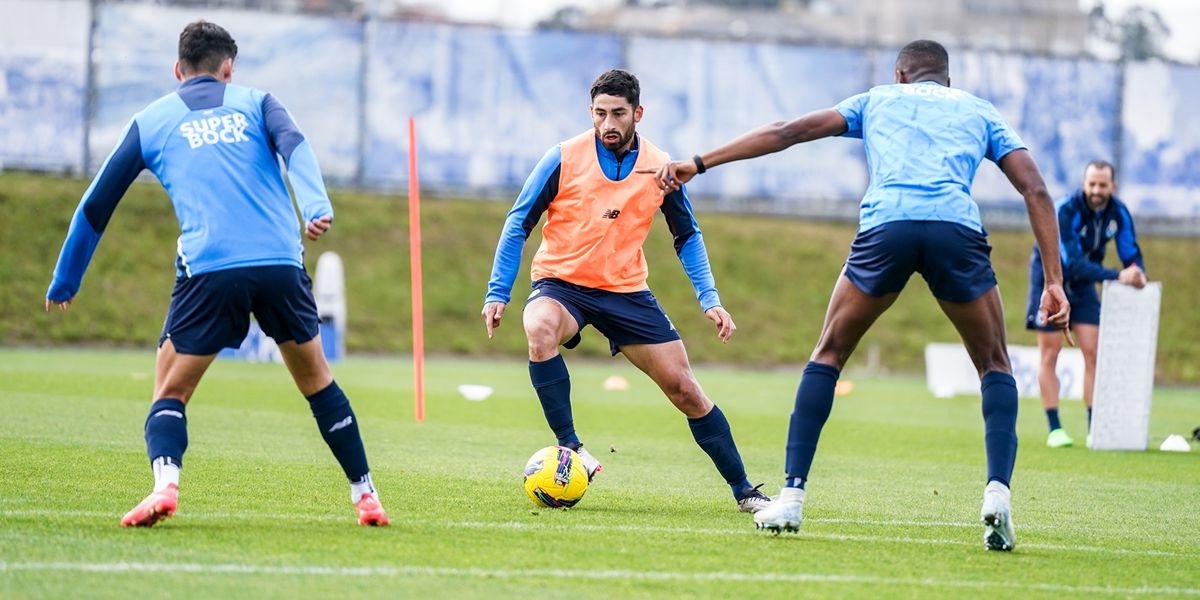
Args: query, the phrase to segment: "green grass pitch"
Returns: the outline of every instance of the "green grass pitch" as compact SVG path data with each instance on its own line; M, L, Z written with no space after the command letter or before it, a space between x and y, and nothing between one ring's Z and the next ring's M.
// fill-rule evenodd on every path
M802 532L778 537L754 531L677 413L646 378L623 362L571 362L577 428L606 469L572 511L536 510L522 492L519 473L531 452L552 442L521 360L431 360L427 366L427 421L413 420L410 361L400 358L353 358L334 369L358 412L375 478L394 525L376 530L356 527L346 484L282 366L217 361L188 408L190 444L184 463L179 514L154 529L121 530L118 518L149 491L151 479L141 434L152 382L152 352L5 350L0 358L0 598L549 597L561 598L716 597L1194 597L1200 595L1200 453L1108 453L1044 448L1045 420L1036 400L1022 400L1013 502L1018 544L1011 555L983 551L978 514L985 474L978 398L932 399L918 379L856 380L853 393L838 399L816 457ZM783 447L798 371L735 371L700 366L698 378L728 416L752 478L775 494L782 479ZM1151 443L1200 424L1195 390L1158 390L1154 400ZM497 392L484 402L468 402L455 392L460 383L490 384ZM1076 440L1084 439L1082 404L1067 402L1062 418ZM628 392L604 392L601 382L614 373L630 379Z

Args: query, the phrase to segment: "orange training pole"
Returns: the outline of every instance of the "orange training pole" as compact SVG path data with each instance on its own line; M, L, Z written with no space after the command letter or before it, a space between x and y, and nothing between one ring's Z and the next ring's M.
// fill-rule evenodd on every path
M419 187L417 163L417 151L414 119L411 116L408 122L409 143L409 218L412 303L414 387L415 419L419 423L424 421L424 400L423 367L424 360L421 249L419 200Z

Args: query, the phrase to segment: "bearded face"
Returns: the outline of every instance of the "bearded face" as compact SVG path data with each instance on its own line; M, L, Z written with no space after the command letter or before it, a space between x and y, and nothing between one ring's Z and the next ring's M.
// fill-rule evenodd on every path
M628 150L632 144L636 128L636 123L640 120L642 113L642 106L635 107L624 97L605 94L598 94L593 100L590 109L596 134L605 148L615 153L620 154Z
M1103 167L1089 166L1085 172L1083 187L1089 206L1094 210L1102 209L1108 204L1116 190L1116 182L1111 168Z

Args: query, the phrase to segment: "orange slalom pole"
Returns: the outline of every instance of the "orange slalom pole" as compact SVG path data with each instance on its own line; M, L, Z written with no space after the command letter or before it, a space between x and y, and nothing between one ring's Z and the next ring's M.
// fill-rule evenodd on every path
M424 380L423 376L424 352L422 282L419 195L419 187L417 163L417 150L414 118L410 117L408 122L409 144L409 217L413 339L414 391L415 419L419 423L424 421Z

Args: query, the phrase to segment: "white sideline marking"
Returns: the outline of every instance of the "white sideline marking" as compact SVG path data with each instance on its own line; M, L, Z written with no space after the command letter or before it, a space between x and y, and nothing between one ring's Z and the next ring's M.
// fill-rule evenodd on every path
M672 527L637 525L609 525L558 523L491 522L413 521L412 525L427 525L451 528L502 529L519 529L567 532L578 531L716 535L757 535L766 537L770 535L747 527L735 529ZM982 543L974 539L957 539L881 536L812 532L806 530L797 537L804 538L886 543L977 546ZM207 520L278 520L334 522L353 522L351 516L322 515L203 512L177 513L176 518ZM1114 548L1095 546L1030 543L1018 542L1018 548L1140 556L1181 557L1200 557L1200 553L1186 553L1167 550ZM46 509L10 509L0 511L2 516L49 516L117 519L120 513L99 511L61 511ZM824 522L944 526L943 523L894 521L861 521L846 519L829 519ZM970 527L982 528L982 524L971 524ZM968 524L953 524L964 527Z
M346 577L408 577L413 576L446 577L567 579L677 581L795 582L894 585L961 588L991 590L998 588L1075 593L1094 593L1124 595L1161 594L1187 596L1200 596L1200 590L1170 587L1148 587L1122 588L1057 584L924 578L920 579L810 573L641 571L629 570L511 569L497 569L423 566L409 565L360 567L309 565L282 566L241 564L157 563L16 562L0 562L0 572L39 571L64 572L136 573L153 572L215 574L296 575Z

